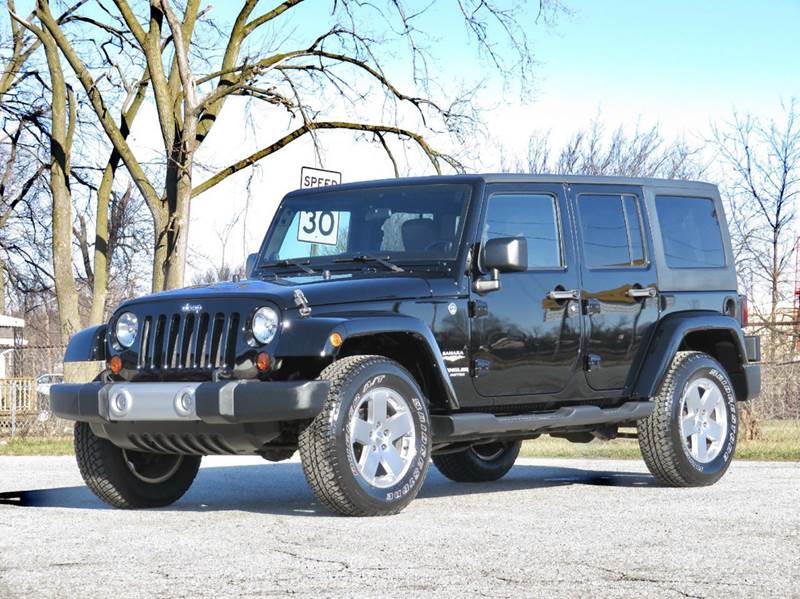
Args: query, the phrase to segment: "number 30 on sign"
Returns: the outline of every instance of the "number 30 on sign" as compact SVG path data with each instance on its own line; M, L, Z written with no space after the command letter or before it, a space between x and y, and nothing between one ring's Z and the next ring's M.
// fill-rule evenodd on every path
M337 239L339 220L339 213L331 211L302 211L300 214L297 238L298 241L322 244L327 245L336 245Z

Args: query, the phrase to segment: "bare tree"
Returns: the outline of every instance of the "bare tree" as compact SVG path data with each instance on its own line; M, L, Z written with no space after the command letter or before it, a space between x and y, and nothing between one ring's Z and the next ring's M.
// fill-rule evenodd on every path
M305 44L288 35L271 50L255 35L268 29L280 33L284 21L302 0L286 0L257 15L258 0L243 0L232 27L222 34L213 22L204 34L198 32L206 19L199 0L189 0L177 11L169 0L150 0L147 15L138 14L126 0L114 0L115 12L105 11L106 22L92 16L91 23L132 45L145 64L138 80L146 84L155 104L163 146L163 176L140 161L127 142L125 128L113 120L108 97L99 84L107 72L93 67L51 12L49 1L39 0L34 13L54 40L80 82L106 135L151 212L155 229L152 289L158 290L183 284L190 199L306 135L316 136L326 130L347 130L377 142L396 164L388 138L407 141L418 148L438 173L444 166L460 170L459 160L436 149L421 132L440 131L462 137L476 121L463 97L445 104L431 99L432 77L428 70L428 57L416 26L425 9L412 9L398 0L387 0L384 5L337 0L329 4L334 25L312 33ZM294 128L256 152L223 168L198 185L194 179L195 158L230 97L241 96L289 112ZM458 7L465 28L498 71L524 81L532 64L524 28L518 21L518 7L498 0L459 0ZM317 105L320 98L333 95L342 103L357 107L366 97L358 82L364 80L379 90L394 108L380 120L333 118ZM382 44L399 40L406 43L415 81L422 93L404 93L389 77L384 66ZM562 9L554 0L539 0L540 15L549 20ZM390 38L378 36L374 24L383 22ZM219 63L210 68L206 56L222 55ZM208 29L219 34L220 44L209 41ZM500 49L510 48L511 59ZM408 118L408 107L417 120Z
M538 173L626 176L633 177L659 177L675 179L699 179L707 168L700 158L699 149L691 146L681 139L669 140L662 135L657 124L644 130L637 126L630 132L620 125L609 134L601 118L596 117L587 128L575 131L561 148L552 148L549 132L537 133L530 137L526 157L509 160L504 157L502 169Z
M751 304L756 319L768 333L767 357L771 362L781 350L792 346L786 343L794 333L794 329L778 326L780 306L791 299L790 273L795 249L796 200L800 191L800 119L797 102L793 99L784 108L784 115L780 121L771 120L765 123L751 115L735 113L731 121L712 127L713 141L729 173L727 194L738 270L742 285L753 300Z

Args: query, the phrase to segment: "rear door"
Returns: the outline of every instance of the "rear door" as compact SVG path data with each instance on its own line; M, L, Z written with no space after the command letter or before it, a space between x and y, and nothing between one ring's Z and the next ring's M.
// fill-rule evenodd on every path
M585 346L584 367L588 384L596 390L622 389L625 385L632 362L658 317L659 307L656 269L652 259L652 248L641 188L629 186L589 185L573 185L570 190L570 198L576 218L576 227L581 255L583 313L586 341Z
M513 396L560 392L575 374L579 364L581 320L578 300L571 297L579 292L577 267L564 187L556 184L496 185L487 186L480 235L481 244L492 238L521 236L527 239L529 269L525 272L513 272L500 274L500 289L482 295L472 293L474 317L470 319L472 327L474 386L481 396L504 397L503 403L514 403Z

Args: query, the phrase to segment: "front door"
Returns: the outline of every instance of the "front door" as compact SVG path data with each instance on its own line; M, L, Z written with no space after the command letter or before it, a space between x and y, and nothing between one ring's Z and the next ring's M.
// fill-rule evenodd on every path
M481 242L500 237L526 237L528 246L528 271L500 274L500 289L482 295L473 293L472 344L474 386L480 395L490 397L557 393L565 387L578 368L581 337L580 301L572 297L579 289L577 268L564 188L560 185L536 184L508 186L499 184L488 186L482 221Z
M656 269L651 259L652 253L648 223L640 188L624 186L616 187L608 186L574 185L570 191L570 197L577 219L576 228L582 255L583 307L586 335L584 365L587 381L592 388L599 390L621 389L625 386L632 362L658 318L659 306Z

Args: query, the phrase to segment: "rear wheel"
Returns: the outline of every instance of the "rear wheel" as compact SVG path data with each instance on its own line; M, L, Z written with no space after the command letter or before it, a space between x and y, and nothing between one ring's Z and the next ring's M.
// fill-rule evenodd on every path
M723 367L712 356L699 352L686 351L677 353L654 401L655 407L652 414L638 423L639 442L645 462L652 474L661 482L670 486L701 486L713 484L723 476L732 461L735 452L738 417L736 399L730 379Z
M105 439L95 436L88 423L77 422L75 426L75 450L78 466L85 483L99 499L116 508L146 508L161 507L172 504L185 494L191 485L198 471L201 460L200 456L157 454L121 449Z
M502 442L497 441L489 443L474 445L463 451L432 456L433 462L443 475L456 482L485 482L498 480L504 476L513 466L521 448L521 441Z

